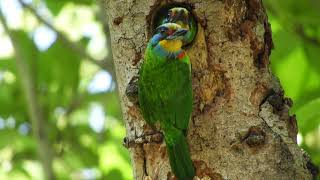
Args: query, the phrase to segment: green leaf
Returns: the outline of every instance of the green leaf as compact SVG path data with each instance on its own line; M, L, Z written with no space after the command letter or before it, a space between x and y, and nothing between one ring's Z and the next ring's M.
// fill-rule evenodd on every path
M58 40L46 51L40 53L37 66L38 72L37 78L39 90L43 94L41 102L45 104L48 104L51 110L59 106L65 106L69 102L71 97L76 92L80 80L79 75L80 62L81 60L79 56L68 48L60 39L56 39Z
M272 50L271 58L271 62L274 67L274 64L277 65L277 63L282 63L280 62L294 51L296 51L299 45L299 41L298 37L291 33L287 31L286 31L282 28L281 28L273 34L274 46L275 46L274 50Z
M120 107L120 101L117 93L115 92L102 92L104 93L91 94L87 94L84 99L81 108L87 108L90 103L94 102L98 102L102 104L105 108L105 111L107 115L112 116L118 119L122 119L122 115Z
M304 74L309 71L309 67L304 55L302 48L298 48L294 51L292 51L292 52L287 58L276 60L280 62L273 62L272 66L272 70L280 80L283 87L285 91L286 95L296 100L299 96L301 92L301 86L302 88L305 84L305 79Z
M298 98L296 98L295 103L294 101L293 108L290 110L295 113L297 110L298 109L304 106L309 102L313 100L318 98L320 96L319 91L320 93L320 87L318 88L313 88L307 89L303 89L302 92Z
M14 58L7 58L9 59L0 60L0 71L3 70L11 73L14 78L13 82L9 83L4 82L0 82L1 86L0 87L0 100L1 104L0 109L0 116L6 117L10 116L16 117L20 117L16 119L20 119L22 117L26 117L27 111L27 107L25 103L24 92L23 94L24 89L22 88L21 81L21 74L18 74L16 68L16 63ZM35 70L36 66L35 65L38 51L33 41L29 37L26 32L22 31L12 31L13 39L15 39L18 46L20 55L27 64L29 68L32 75L35 75Z
M319 127L320 123L320 110L319 112L320 106L320 97L317 99L315 99L311 101L304 106L300 108L296 111L297 118L298 120L298 124L300 132L304 135L308 132L309 132Z
M320 80L320 74L316 72L315 68L314 68L309 64L303 74L304 75L301 75L303 78L301 85L298 89L299 89L299 94L295 98L294 105L292 111L296 111L299 108L303 106L307 103L319 97L320 96L319 91L320 93L320 83L319 78Z
M320 47L310 43L306 42L305 41L305 45L304 47L305 53L307 57L307 59L310 64L312 69L315 70L320 76L320 64L319 57Z
M108 173L103 177L106 179L114 179L123 180L124 178L122 174L122 171L120 169L116 168L109 170Z
M94 2L96 1L90 0L58 0L60 1L54 0L45 0L45 2L47 6L54 15L60 14L59 13L63 7L65 5L70 2L75 3L73 4L89 5L93 3Z
M14 58L12 57L10 58L0 58L0 71L8 70L12 71L16 68L14 67L15 65Z
M7 146L11 146L14 147L14 152L17 153L34 152L36 145L34 140L31 136L27 136L19 134L16 130L12 129L4 129L0 131L0 139L5 139L10 140L10 144L8 144L8 141L0 141L0 149L1 149Z
M19 120L24 120L27 115L27 108L25 103L25 99L22 92L20 83L15 82L12 84L4 83L0 83L0 100L1 104L0 109L0 116L4 118L8 118L10 116L14 117L16 120L21 121Z

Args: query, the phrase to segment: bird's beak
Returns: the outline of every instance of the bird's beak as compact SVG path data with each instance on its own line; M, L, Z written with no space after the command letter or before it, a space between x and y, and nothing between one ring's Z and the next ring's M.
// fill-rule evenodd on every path
M171 35L166 38L166 39L171 40L178 39L176 38L182 37L189 31L186 29L179 29L176 31Z

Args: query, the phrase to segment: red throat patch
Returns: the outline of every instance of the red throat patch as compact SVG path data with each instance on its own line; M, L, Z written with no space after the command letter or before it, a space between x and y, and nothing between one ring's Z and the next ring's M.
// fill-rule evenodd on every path
M184 58L185 54L186 53L182 51L182 52L178 54L177 58L180 60Z

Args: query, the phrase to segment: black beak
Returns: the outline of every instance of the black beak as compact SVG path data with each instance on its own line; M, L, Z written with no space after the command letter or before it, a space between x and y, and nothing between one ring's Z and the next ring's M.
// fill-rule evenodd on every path
M167 39L171 40L175 39L179 37L183 37L188 31L187 29L179 29L176 31L171 35L166 38Z

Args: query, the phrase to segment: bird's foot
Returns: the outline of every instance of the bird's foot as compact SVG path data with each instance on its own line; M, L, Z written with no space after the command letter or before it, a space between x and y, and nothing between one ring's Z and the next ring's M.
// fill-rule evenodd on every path
M148 143L161 143L163 140L163 134L160 132L154 132L151 134L146 134L139 137L133 138L135 139L131 139L127 137L126 136L123 140L123 146L127 148L135 147L135 146Z
M126 89L125 93L129 100L131 102L135 104L138 103L138 82L139 76L137 75L135 76L133 76L127 86Z

